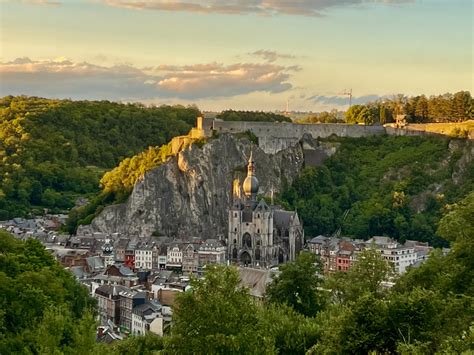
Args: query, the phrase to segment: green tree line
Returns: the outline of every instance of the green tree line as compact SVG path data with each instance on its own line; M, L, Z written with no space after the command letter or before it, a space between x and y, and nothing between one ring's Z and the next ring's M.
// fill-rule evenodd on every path
M20 216L27 216L34 208L41 212L43 207L55 210L62 210L72 207L75 198L80 195L99 192L99 180L103 173L117 165L123 160L151 147L164 145L173 137L188 132L199 113L197 107L170 106L148 107L138 104L123 104L106 101L84 101L56 100L33 97L17 96L7 96L0 100L0 220Z
M377 124L383 124L393 122L398 114L405 114L407 123L451 122L460 122L473 119L473 107L474 101L469 91L461 91L453 94L449 93L441 95L427 97L423 95L408 97L402 95L398 95L391 99L383 99L363 105L353 105L346 111L345 118L345 123L354 123L370 125Z
M289 117L279 114L270 112L258 111L241 111L227 110L222 112L216 116L217 119L221 119L225 121L240 121L263 122L291 122L291 119Z

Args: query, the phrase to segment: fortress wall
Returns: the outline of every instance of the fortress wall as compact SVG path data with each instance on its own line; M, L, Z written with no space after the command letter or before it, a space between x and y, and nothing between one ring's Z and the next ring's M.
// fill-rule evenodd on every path
M342 136L359 137L372 135L385 134L385 130L383 126L371 126L340 124L303 124L285 123L263 122L226 121L218 121L214 121L213 129L218 132L227 133L234 133L250 131L258 137L289 138L301 138L305 133L309 133L315 138L320 137L324 138L333 135Z
M381 126L345 125L347 124L301 124L285 123L263 122L226 121L214 120L213 129L220 133L236 133L250 131L259 138L259 146L267 153L273 154L279 151L287 148L295 144L302 138L305 133L310 134L315 138L319 137L324 138L334 135L344 137L360 137L374 135L385 134L385 127Z
M219 133L237 133L249 131L259 138L259 146L268 154L274 154L296 144L302 138L304 134L310 134L315 139L319 137L324 138L334 135L341 137L360 137L384 134L402 136L415 136L428 135L443 136L442 134L421 130L405 128L397 128L386 126L372 126L345 124L297 124L284 122L259 122L237 121L228 121L214 120L212 128Z
M424 135L437 136L441 137L442 136L446 137L446 135L439 133L415 129L399 128L392 127L386 126L388 127L385 127L386 134L390 135L399 136L417 136Z

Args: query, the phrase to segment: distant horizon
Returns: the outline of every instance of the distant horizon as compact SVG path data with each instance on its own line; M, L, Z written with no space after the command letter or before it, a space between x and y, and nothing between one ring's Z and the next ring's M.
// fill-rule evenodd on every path
M203 113L220 113L226 111L249 111L258 112L279 113L283 114L287 112L289 113L314 114L324 112L330 112L334 110L338 112L345 112L349 108L349 104L340 106L327 110L291 110L287 111L284 109L270 109L266 110L262 109L244 109L231 107L218 110L207 109L200 107L197 103L189 102L184 103L176 102L169 103L165 102L158 103L137 101L114 100L106 99L88 99L64 97L49 97L34 95L20 94L16 95L9 94L3 95L0 98L4 98L10 96L17 96L34 97L53 100L87 101L107 101L122 104L138 104L143 105L146 107L173 106L195 106ZM444 92L444 93L429 95L422 94L409 96L401 93L379 98L378 100L388 100L394 99L396 95L403 95L406 97L415 97L423 95L428 98L434 96L451 95L456 93L454 92ZM364 102L352 103L352 106L360 104L362 105L377 101L377 100L370 100ZM467 90L460 90L463 91L471 91Z
M338 0L330 1L308 0L284 3L275 1L167 0L124 1L116 0L80 1L44 0L0 1L1 39L0 70L0 95L19 95L133 102L148 104L194 104L208 111L241 110L285 111L287 99L292 110L316 112L347 109L349 102L347 92L352 89L354 105L401 93L410 96L473 90L472 5L470 0Z

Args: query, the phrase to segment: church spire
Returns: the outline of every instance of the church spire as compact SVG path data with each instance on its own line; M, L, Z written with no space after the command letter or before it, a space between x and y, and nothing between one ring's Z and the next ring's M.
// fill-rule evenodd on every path
M254 176L255 172L255 167L253 157L253 151L251 150L250 156L248 162L248 176Z
M255 166L253 158L253 153L251 150L250 156L248 161L248 165L247 169L248 171L247 176L243 183L243 191L247 198L252 198L250 199L255 200L258 192L259 187L259 183L257 178L255 176Z

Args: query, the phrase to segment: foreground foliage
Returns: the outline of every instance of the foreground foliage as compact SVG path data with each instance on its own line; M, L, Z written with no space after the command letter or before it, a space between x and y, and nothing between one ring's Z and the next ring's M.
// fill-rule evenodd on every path
M62 268L38 241L30 239L24 242L16 240L8 233L0 231L0 298L0 354L7 354L54 354L58 353L73 354L84 354L95 345L95 322L93 314L95 303L89 296L87 289L77 283L72 274Z

